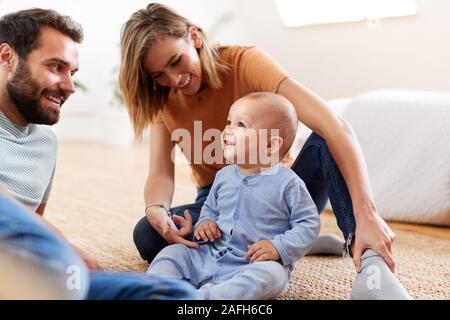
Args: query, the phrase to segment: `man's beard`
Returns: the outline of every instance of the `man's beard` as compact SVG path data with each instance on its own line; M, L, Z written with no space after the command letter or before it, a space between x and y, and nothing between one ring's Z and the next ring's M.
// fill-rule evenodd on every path
M68 95L64 92L58 89L56 93L52 93L41 90L38 83L33 79L30 71L25 62L20 61L16 72L12 79L8 82L6 87L7 93L12 103L24 119L29 123L49 125L55 125L59 120L59 113L52 109L43 107L40 102L41 97L46 94L52 96L65 97L61 102L61 106Z

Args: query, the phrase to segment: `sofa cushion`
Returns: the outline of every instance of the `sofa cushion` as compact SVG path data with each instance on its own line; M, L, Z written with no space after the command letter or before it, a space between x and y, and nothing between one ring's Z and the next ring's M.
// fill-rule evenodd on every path
M351 100L343 115L353 126L366 158L377 206L382 217L387 220L450 226L450 93L397 90L384 90L364 93Z

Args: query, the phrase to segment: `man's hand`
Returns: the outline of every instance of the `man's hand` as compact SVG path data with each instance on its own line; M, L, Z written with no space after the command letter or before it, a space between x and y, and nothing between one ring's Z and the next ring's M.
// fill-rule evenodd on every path
M266 240L260 240L252 245L248 245L248 250L245 257L251 263L262 261L276 261L280 259L280 256L278 252L271 242L272 241Z
M221 232L216 222L210 220L206 220L199 225L196 230L194 236L196 240L202 240L208 242L208 241L212 242L217 239L221 238Z
M388 265L392 272L395 272L395 261L392 252L392 245L395 237L394 233L386 223L377 213L369 215L361 215L359 221L358 219L355 235L355 241L352 247L353 261L356 269L359 273L361 264L361 257L366 249L372 249L379 253Z
M86 252L80 248L76 246L72 245L75 250L85 263L89 270L94 271L104 271L103 267L91 256Z
M150 223L153 227L167 242L171 244L180 243L192 248L199 248L199 244L191 241L186 240L184 237L192 233L192 218L187 209L184 212L184 218L174 215L171 220L167 214L164 209L158 208L158 209L149 211L147 216ZM180 225L180 229L177 229L175 222Z

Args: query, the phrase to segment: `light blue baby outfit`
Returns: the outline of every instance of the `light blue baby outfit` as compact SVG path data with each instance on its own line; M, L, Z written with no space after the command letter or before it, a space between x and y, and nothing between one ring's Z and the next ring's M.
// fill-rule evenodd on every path
M236 165L229 165L218 172L195 228L201 223L207 220L216 221L221 231L222 237L211 243L201 245L199 249L189 248L180 244L171 245L163 249L156 257L150 266L148 273L168 276L189 281L198 288L198 293L205 299L268 299L278 297L287 287L294 262L302 257L308 252L319 233L320 223L317 209L302 180L289 168L279 165L274 166L260 174L249 176L242 174ZM270 240L279 253L281 260L252 263L245 259L248 246L261 240Z

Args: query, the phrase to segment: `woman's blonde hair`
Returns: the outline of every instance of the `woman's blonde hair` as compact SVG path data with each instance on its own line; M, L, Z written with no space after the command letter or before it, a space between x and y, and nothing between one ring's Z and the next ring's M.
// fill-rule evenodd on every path
M136 137L140 139L145 129L165 106L171 88L160 86L148 75L143 66L143 59L148 49L157 42L159 37L170 36L181 38L188 38L190 27L196 28L202 41L202 46L199 50L204 82L213 89L222 89L221 73L228 71L228 66L220 58L218 54L218 48L210 45L203 30L167 6L157 3L151 3L145 8L135 12L123 26L121 34L121 64L119 74L119 85L133 125Z

